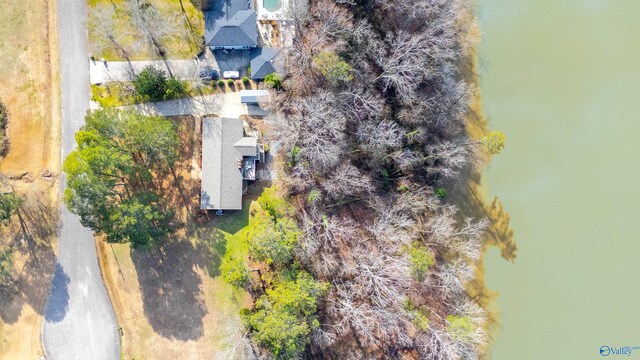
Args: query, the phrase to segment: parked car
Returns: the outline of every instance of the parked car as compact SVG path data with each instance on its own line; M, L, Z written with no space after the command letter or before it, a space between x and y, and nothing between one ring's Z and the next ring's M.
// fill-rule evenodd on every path
M240 75L238 71L224 71L223 73L223 77L226 78L236 79L240 77Z
M200 78L204 80L215 80L219 79L219 72L213 69L203 69L205 70L201 70L199 74Z

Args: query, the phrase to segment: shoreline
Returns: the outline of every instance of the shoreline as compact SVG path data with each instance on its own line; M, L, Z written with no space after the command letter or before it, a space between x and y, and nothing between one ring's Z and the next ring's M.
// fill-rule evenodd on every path
M461 217L487 218L490 224L485 233L482 248L482 254L479 260L473 264L475 268L475 276L466 286L469 295L477 301L487 312L487 320L484 327L488 335L488 342L480 352L481 358L489 358L493 346L500 330L500 311L497 305L498 292L487 287L486 280L485 258L489 250L494 247L501 251L503 260L515 262L517 246L513 238L513 231L509 225L510 217L503 207L498 197L488 200L487 186L485 176L486 170L492 159L488 158L477 170L469 171L463 175L460 182L464 182L466 186L453 194L451 202L459 208ZM490 125L484 111L479 80L479 56L477 52L481 38L479 38L470 51L463 59L459 67L464 78L475 90L471 98L468 114L466 116L466 131L470 139L479 138L487 134L490 130ZM472 14L470 18L472 31L477 31L479 36L479 24L476 15Z

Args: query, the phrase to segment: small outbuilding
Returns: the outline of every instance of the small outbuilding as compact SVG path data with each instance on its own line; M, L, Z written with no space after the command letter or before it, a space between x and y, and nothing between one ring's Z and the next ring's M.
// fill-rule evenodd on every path
M258 104L261 102L267 101L269 97L269 92L266 90L242 90L238 93L240 94L241 103L246 104Z

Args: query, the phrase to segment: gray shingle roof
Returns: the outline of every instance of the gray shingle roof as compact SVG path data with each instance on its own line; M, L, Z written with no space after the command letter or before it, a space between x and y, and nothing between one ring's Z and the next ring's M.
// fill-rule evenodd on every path
M257 104L261 101L267 101L269 97L269 92L266 90L241 90L239 91L241 103L246 104Z
M235 148L242 156L255 157L257 156L257 138L253 137L244 137L237 141L234 145Z
M252 50L251 71L251 77L254 79L264 79L265 76L272 73L283 73L279 65L275 60L276 56L281 49L279 48L274 48L265 47Z
M216 210L242 210L243 177L241 171L238 167L238 161L244 158L234 145L244 137L243 124L241 119L205 117L202 123L202 166L201 199L201 209Z
M212 9L212 10L205 12L205 41L208 46L219 47L234 47L241 46L256 47L258 34L256 21L257 21L256 13L251 7L249 2L245 0L217 0Z

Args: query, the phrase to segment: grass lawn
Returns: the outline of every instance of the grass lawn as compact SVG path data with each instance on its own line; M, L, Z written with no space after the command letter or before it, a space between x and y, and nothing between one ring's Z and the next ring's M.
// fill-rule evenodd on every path
M247 248L244 237L253 222L247 211L217 217L204 224L194 226L191 235L174 237L155 249L132 251L128 245L118 244L110 245L98 239L98 247L104 274L122 332L122 358L127 359L197 359L212 358L213 354L223 351L226 342L231 335L228 324L240 322L239 314L240 308L252 306L250 296L242 290L237 290L222 281L219 269L220 261L227 251L246 255ZM259 206L254 199L247 199L244 203L247 209Z
M0 161L0 174L9 175L30 174L24 180L9 181L17 193L29 200L23 212L30 241L23 241L24 233L15 217L10 227L0 227L0 249L13 249L12 280L0 280L0 359L38 359L42 354L41 333L44 305L49 289L55 263L54 252L55 231L57 223L59 186L55 177L44 179L40 175L46 170L58 175L60 164L60 121L58 80L57 35L55 2L40 0L0 0L0 17L3 21L0 27L0 98L7 107L9 114L8 132L9 140L9 151Z
M147 0L146 2L157 8L163 20L167 25L175 28L173 36L163 41L162 45L166 51L165 57L172 59L192 59L198 52L203 41L204 31L204 22L202 12L195 8L190 0ZM126 0L89 0L89 25L96 19L95 10L116 9L113 18L115 37L123 48L128 52L130 60L147 60L160 58L149 45L142 42L137 36L140 32L135 28L127 11ZM102 46L99 35L93 29L89 34L90 47L95 58L100 59L104 57L108 61L126 60L113 46Z
M92 99L97 102L103 107L114 107L130 105L146 102L133 94L132 84L113 82L98 85L94 84L91 85ZM222 92L216 87L210 86L199 86L194 84L194 82L185 82L185 93L180 96L164 99L170 100L179 98L201 96Z
M122 329L122 359L200 359L225 358L214 355L224 350L225 346L234 334L233 324L240 324L239 309L251 306L251 297L244 291L233 288L222 281L219 268L223 256L229 252L245 256L247 252L245 236L254 223L254 214L260 209L257 199L263 188L258 184L251 185L243 203L243 211L227 212L222 216L211 215L205 216L199 213L200 170L199 159L199 120L192 117L175 118L182 143L181 154L181 163L176 166L176 178L167 179L170 190L168 201L171 208L176 211L175 234L148 249L133 250L126 244L109 244L97 239L100 260L106 285L114 306L119 325Z

